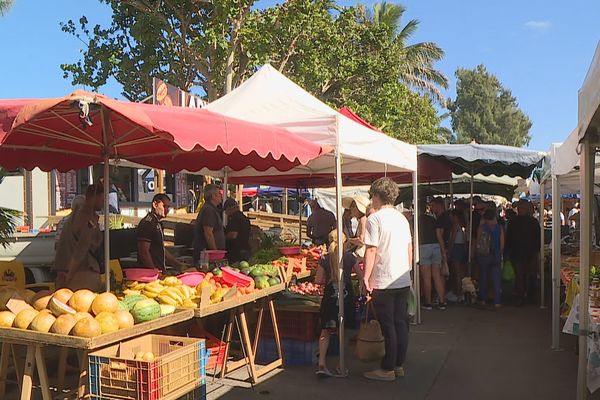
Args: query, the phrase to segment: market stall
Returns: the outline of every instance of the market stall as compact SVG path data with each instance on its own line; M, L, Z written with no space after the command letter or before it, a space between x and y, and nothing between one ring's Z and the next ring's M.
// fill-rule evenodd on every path
M577 399L587 399L587 372L589 317L588 303L589 289L589 272L591 260L593 217L593 203L594 199L595 163L596 154L600 139L598 129L600 125L600 43L596 49L594 57L578 96L578 127L577 125L581 177L580 184L581 189L580 216L581 225L580 232L580 292L580 325L584 327L579 334L579 357L577 391Z
M269 65L265 65L250 78L230 93L208 105L208 109L233 117L283 127L315 143L334 148L334 152L314 160L306 165L291 169L282 173L270 168L262 173L247 169L229 174L230 182L251 182L293 187L299 184L304 187L336 187L336 204L339 240L342 234L342 212L341 195L343 184L370 184L376 177L387 176L399 179L411 174L415 189L418 180L416 151L415 147L374 130L336 111L307 92ZM340 317L340 343L343 344L344 320ZM340 345L341 370L344 371L344 348ZM416 242L414 262L418 261L418 246ZM342 249L340 245L337 258L342 262ZM339 301L340 315L343 315L343 301ZM418 228L416 224L414 237L418 237ZM418 271L415 267L415 280L418 280ZM417 310L417 321L420 322L420 312Z
M207 169L216 170L227 168L233 170L250 166L259 171L271 167L282 171L305 163L329 151L325 147L308 141L282 128L238 120L205 110L190 110L116 101L94 93L76 92L68 96L56 99L0 101L0 157L2 165L7 169L39 167L44 170L68 170L104 161L105 209L108 209L109 159L125 159L145 165L170 171ZM248 288L234 287L224 284L214 291L219 295L193 294L198 288L189 288L180 293L159 283L127 290L135 291L151 300L155 298L172 307L199 308L198 317L231 309L240 309L243 304L257 301L283 289L283 284L276 284L258 294ZM109 267L109 230L105 229L104 251L106 263L107 291L110 291ZM113 340L118 341L139 331L126 331ZM85 344L69 341L72 347L96 346L93 342ZM40 357L40 352L35 348L27 353L31 357ZM32 336L30 331L22 331L20 341ZM108 339L102 339L97 346L110 344ZM105 212L105 227L109 226L108 220L109 214ZM3 364L8 358L6 350L2 355ZM249 356L243 363L254 362ZM126 293L126 298L136 293ZM38 361L38 369L44 366Z

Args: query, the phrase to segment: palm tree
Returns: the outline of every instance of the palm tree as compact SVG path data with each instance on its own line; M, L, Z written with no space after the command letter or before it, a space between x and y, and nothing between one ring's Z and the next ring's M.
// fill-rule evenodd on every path
M20 216L20 212L10 209L0 207L0 246L5 248L9 245L8 238L14 234L17 223L17 218ZM1 184L6 174L6 171L0 167L0 184Z
M0 0L0 16L4 16L12 6L14 1L15 0Z
M374 4L372 10L368 10L364 5L359 7L363 12L365 22L377 25L382 25L388 28L390 33L390 40L400 47L400 52L402 56L402 68L400 79L406 85L431 96L435 100L442 105L446 103L440 88L448 88L448 81L444 74L433 67L434 63L441 60L445 52L433 42L424 42L408 45L409 39L415 32L419 24L418 20L414 19L409 21L405 26L401 26L402 17L407 9L403 5L385 2Z

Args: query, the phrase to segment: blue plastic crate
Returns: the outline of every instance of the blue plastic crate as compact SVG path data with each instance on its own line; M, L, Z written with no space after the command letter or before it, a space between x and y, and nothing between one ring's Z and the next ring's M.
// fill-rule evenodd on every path
M316 353L318 349L318 341L313 341L307 342L289 339L281 339L282 349L284 364L289 365L313 365L316 361ZM261 337L258 345L256 357L259 364L266 364L272 362L277 358L277 352L274 338Z

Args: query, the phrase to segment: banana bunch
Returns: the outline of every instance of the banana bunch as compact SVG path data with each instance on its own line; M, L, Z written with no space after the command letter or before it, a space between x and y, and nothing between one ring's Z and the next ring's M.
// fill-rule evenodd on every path
M161 293L165 288L159 281L155 281L145 284L145 285L143 289L142 294L149 298L156 299Z
M171 286L164 288L156 298L159 303L177 306L187 308L196 308L197 304L194 300L198 299L194 289L185 285L178 285L176 286Z
M127 285L127 289L137 291L141 291L145 288L146 284L147 283L143 283L136 281L128 281L126 287Z
M163 285L171 287L180 286L182 285L182 283L177 277L173 276L168 276L163 279L162 282Z

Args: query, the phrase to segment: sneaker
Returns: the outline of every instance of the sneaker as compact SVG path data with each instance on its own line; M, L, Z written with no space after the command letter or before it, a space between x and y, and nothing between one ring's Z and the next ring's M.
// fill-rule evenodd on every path
M394 369L394 373L395 377L404 377L405 375L403 367L395 367Z
M422 307L423 309L428 310L432 310L433 308L432 304L428 303L426 305L425 303Z
M446 310L447 306L447 303L443 302L444 303L439 303L438 308L440 310Z
M375 369L377 370L370 371L363 373L363 376L368 379L372 380L387 381L394 381L396 377L394 371L388 371L380 369Z

